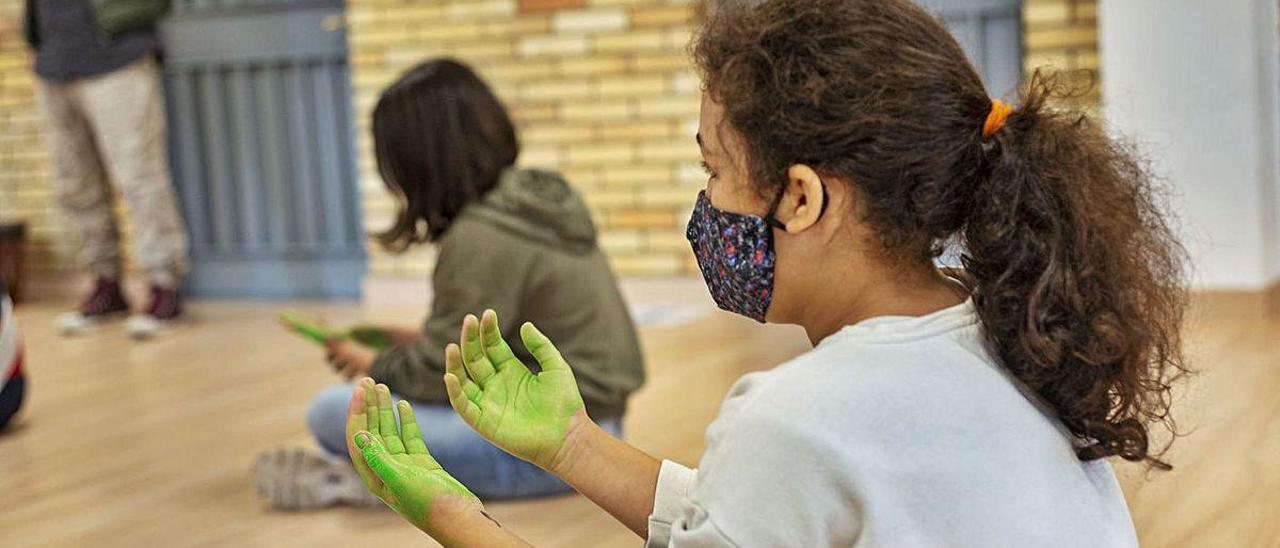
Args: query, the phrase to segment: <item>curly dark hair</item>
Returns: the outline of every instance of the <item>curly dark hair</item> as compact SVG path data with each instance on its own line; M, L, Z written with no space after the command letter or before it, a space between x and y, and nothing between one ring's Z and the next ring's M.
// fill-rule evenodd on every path
M1149 430L1158 424L1176 434L1170 411L1172 385L1187 372L1180 337L1185 305L1185 252L1170 226L1163 191L1132 146L1110 139L1088 116L1058 108L1064 90L1054 77L1035 73L1003 128L986 138L981 129L993 105L979 76L941 22L908 0L722 0L701 6L702 21L692 47L708 93L724 107L726 121L742 140L753 186L764 196L778 192L789 166L802 163L833 179L850 183L859 195L865 221L874 229L886 257L922 264L937 258L948 241L958 244L988 348L1012 374L1050 406L1076 439L1080 459L1090 460L1114 455L1168 469L1160 458L1169 445L1156 449L1149 442Z

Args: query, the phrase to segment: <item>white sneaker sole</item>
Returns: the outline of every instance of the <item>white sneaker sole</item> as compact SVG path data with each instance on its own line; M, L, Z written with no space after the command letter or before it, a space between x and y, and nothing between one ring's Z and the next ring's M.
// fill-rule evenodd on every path
M343 504L358 506L382 506L381 502L368 491L358 476L348 463L299 448L279 448L260 454L255 461L253 469L253 479L256 491L267 500L271 507L280 510L300 510L322 508Z
M95 330L104 323L110 320L121 317L124 313L115 313L100 317L92 318L84 316L78 312L65 312L57 316L54 321L54 326L59 335L66 336L75 336Z
M151 316L143 314L136 314L129 317L125 323L125 330L129 337L136 340L141 340L150 339L169 327L170 322L159 320Z

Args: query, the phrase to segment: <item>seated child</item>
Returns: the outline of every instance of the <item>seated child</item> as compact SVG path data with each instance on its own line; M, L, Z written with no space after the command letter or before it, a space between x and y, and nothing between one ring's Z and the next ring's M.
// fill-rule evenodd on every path
M572 491L565 483L535 466L501 451L475 433L451 411L443 381L445 344L458 338L466 312L491 308L504 311L502 327L507 334L526 321L536 322L573 362L588 414L607 430L619 435L628 395L643 383L642 357L634 326L603 252L598 246L596 229L581 196L556 173L514 167L519 149L513 125L500 101L473 71L454 60L429 60L407 72L383 93L373 112L372 131L378 170L399 205L394 225L378 238L386 248L399 251L416 244L436 243L438 255L432 281L434 300L421 331L384 328L392 347L377 353L350 341L330 341L330 363L347 378L370 376L412 403L423 432L439 461L483 498L537 497ZM374 502L345 458L345 417L353 386L342 383L317 394L306 417L323 455L296 449L279 449L260 455L255 465L255 485L274 508L293 509ZM514 338L510 344L524 360L532 357Z

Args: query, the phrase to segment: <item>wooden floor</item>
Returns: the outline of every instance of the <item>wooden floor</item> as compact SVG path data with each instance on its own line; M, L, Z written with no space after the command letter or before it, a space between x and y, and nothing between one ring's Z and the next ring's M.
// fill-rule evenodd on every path
M29 355L30 400L16 426L0 435L0 546L408 546L431 544L388 511L347 509L288 514L268 512L257 502L247 476L255 453L277 445L309 445L302 413L313 393L335 381L314 348L277 328L273 316L280 304L208 303L193 306L195 320L160 340L144 343L127 342L118 326L78 339L58 339L49 328L55 309L43 304L20 309ZM1190 341L1201 372L1182 407L1183 424L1190 433L1172 454L1175 472L1151 475L1132 465L1118 467L1144 546L1280 546L1280 323L1200 322L1191 328ZM769 367L807 348L801 332L792 328L762 327L717 312L689 325L644 329L643 338L650 365L650 382L634 399L626 424L630 441L657 455L695 464L703 448L702 433L730 384L744 372ZM584 499L574 496L540 501L488 505L496 518L538 546L640 546L640 541ZM366 311L353 306L302 306L305 312L341 322L362 318L415 322L412 311Z

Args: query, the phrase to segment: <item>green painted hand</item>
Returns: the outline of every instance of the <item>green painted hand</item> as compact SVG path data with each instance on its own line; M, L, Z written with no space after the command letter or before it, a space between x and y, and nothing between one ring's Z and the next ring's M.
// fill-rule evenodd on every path
M390 392L385 385L374 385L373 380L365 378L355 389L348 412L347 431L347 447L353 465L372 493L412 524L441 541L450 537L448 527L462 512L483 512L481 502L464 486L442 469L428 451L411 408L405 400L398 403L400 422L399 434L391 404Z
M468 424L484 437L509 453L553 472L570 431L577 421L588 421L572 370L549 339L528 322L520 328L522 341L541 366L541 372L535 375L517 359L498 331L496 314L490 310L484 313L481 322L469 314L464 320L461 335L461 346L450 344L446 349L446 367L445 382L452 406Z

